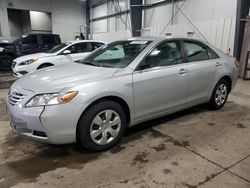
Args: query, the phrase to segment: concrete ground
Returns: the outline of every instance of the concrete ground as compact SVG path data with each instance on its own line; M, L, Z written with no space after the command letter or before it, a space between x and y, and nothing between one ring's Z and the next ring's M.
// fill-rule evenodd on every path
M145 188L149 187L186 188L250 188L250 81L239 80L237 85L223 109L218 111L210 111L201 106L190 109L148 122L139 125L129 129L119 144L109 151L97 153L91 153L81 149L74 144L70 145L54 146L37 143L19 137L11 130L5 108L5 99L9 87L13 79L9 74L0 73L0 187L49 187L134 187Z

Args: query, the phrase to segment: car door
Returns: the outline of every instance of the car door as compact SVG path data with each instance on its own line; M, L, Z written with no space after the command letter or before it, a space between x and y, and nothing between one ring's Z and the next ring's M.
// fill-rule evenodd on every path
M219 56L211 49L206 45L200 42L196 41L188 40L184 40L183 43L184 49L188 63L188 67L187 67L189 74L189 84L188 99L188 103L199 103L200 101L207 100L210 96L212 86L220 70L219 70L221 65L219 61Z
M36 35L30 35L26 37L21 40L19 45L20 47L20 52L19 52L21 55L25 55L35 53L39 51L38 36Z
M135 115L136 119L142 118L156 114L160 114L172 109L180 107L186 104L187 100L188 83L188 79L187 64L183 63L183 57L181 47L179 41L165 41L153 49L145 58L140 64L138 68L134 71L133 76L133 85L134 97Z
M78 55L79 50L79 46L77 42L76 44L72 44L66 48L57 55L52 57L48 57L47 59L53 60L53 64L60 64L60 65L73 62L79 60L78 58L79 54ZM69 53L66 53L64 54L65 51L69 51Z

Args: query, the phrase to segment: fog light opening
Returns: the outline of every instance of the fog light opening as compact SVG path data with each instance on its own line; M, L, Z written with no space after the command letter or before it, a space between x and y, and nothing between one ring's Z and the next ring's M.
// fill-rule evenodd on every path
M47 137L46 133L41 131L36 131L35 129L33 132L33 135L41 137Z

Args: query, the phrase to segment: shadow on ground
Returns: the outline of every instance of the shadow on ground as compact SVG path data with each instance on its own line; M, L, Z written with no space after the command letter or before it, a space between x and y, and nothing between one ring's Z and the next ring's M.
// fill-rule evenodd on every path
M84 168L84 164L97 159L100 156L106 152L100 152L96 153L83 150L80 146L76 144L62 145L57 146L41 144L39 147L39 152L32 153L32 151L27 156L20 160L10 162L0 165L0 179L6 179L2 184L0 181L0 186L7 187L14 185L20 182L29 182L34 181L36 177L45 172L51 171L61 167L65 167L75 169L79 169ZM129 128L126 132L120 143L108 151L113 154L116 154L126 148L126 144L134 140L142 138L143 135L151 132L154 137L161 136L159 132L152 132L152 128L156 126L191 114L196 114L201 113L208 110L202 106L198 106L193 108L176 113L143 123L133 127ZM1 147L13 147L17 149L21 145L24 140L13 133L10 133L7 140L3 143ZM5 154L7 155L11 155L11 151ZM181 142L176 141L176 145ZM155 149L161 149L160 147Z

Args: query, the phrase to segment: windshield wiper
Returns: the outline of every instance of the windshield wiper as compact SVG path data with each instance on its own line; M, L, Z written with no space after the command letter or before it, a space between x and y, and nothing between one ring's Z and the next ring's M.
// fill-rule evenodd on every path
M90 62L83 62L83 64L94 66L99 66L95 64Z

